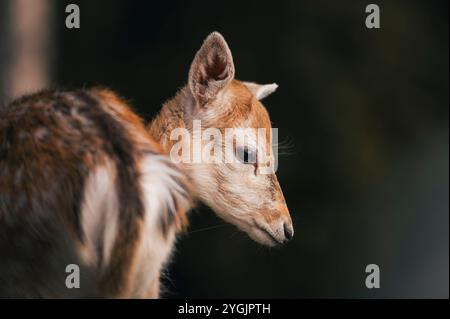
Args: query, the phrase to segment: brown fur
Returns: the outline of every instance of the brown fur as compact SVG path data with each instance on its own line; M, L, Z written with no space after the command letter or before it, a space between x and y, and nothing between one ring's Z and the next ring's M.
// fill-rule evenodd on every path
M10 234L10 238L0 236L0 247L8 240L12 240L19 229L14 225L18 223L37 230L39 236L49 236L47 240L51 241L53 229L67 229L67 241L73 243L73 254L84 249L85 234L81 228L80 214L84 183L89 172L110 158L117 164L117 191L120 203L119 226L111 258L98 280L95 292L87 292L88 295L107 297L128 297L133 283L136 245L144 239L142 231L143 215L140 188L136 183L140 175L138 161L147 154L161 154L162 149L148 134L141 119L131 111L130 107L113 93L105 89L93 89L85 91L43 91L17 100L10 105L0 119L0 230L4 230L3 234ZM186 212L180 204L167 222L166 228L172 227L181 228L186 222ZM17 295L33 296L33 286L26 291L17 290ZM184 189L189 189L187 180L178 180ZM20 251L10 252L20 257ZM2 263L8 263L3 253Z

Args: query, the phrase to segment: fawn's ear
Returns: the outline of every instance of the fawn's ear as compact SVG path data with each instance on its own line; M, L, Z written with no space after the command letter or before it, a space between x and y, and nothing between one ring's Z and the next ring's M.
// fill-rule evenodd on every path
M274 92L275 92L278 87L279 86L275 83L262 85L260 84L249 82L244 82L244 83L247 87L255 96L258 100L261 100Z
M189 87L197 103L200 107L204 107L209 102L215 99L217 95L234 77L235 71L231 52L223 36L216 32L212 32L205 40L202 46L196 55L192 63L189 73Z

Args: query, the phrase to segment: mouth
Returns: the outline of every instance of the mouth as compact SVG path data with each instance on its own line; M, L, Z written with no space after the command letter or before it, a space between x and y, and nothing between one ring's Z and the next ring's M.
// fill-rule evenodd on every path
M285 243L284 238L280 239L276 237L274 233L263 224L258 223L255 219L241 220L243 219L233 219L222 217L230 223L235 225L239 229L247 234L251 239L260 244L265 246L272 247L279 246Z
M254 222L254 226L259 234L261 234L264 238L265 239L259 238L262 236L256 236L258 237L253 239L255 239L261 243L272 247L278 245L283 244L283 242L279 240L268 230L262 226Z

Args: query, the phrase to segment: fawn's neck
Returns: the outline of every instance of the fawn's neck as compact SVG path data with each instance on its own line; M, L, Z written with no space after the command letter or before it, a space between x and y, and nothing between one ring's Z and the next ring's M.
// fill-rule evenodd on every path
M159 113L150 123L147 128L147 129L150 134L161 146L166 154L169 154L172 147L178 140L170 140L171 132L177 128L183 128L188 129L191 125L192 119L191 115L195 106L195 101L188 87L184 87L177 93L175 97L165 103ZM182 164L180 167L185 173L191 183L195 184L193 177L195 172L189 164ZM190 193L193 198L199 198L195 191L195 187L190 189Z
M175 97L165 103L157 116L151 122L148 127L148 130L152 137L162 146L166 153L169 153L171 148L176 142L170 139L171 132L176 128L186 128L186 124L189 119L187 114L191 114L190 110L194 109L194 99L188 88L184 87L177 93Z

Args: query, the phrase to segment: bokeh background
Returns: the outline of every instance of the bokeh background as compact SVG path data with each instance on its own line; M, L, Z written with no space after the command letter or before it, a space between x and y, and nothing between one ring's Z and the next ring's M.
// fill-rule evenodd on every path
M449 42L448 1L374 1L381 7L381 28L368 30L364 23L366 2L362 1L145 1L100 1L0 0L0 100L4 105L14 97L45 86L73 88L103 85L112 88L131 101L136 111L148 121L155 115L163 102L172 96L186 81L191 60L205 37L213 30L220 31L229 43L234 57L237 78L264 83L278 82L280 89L265 101L280 138L287 146L279 161L278 175L294 220L296 234L294 240L284 247L275 249L262 248L231 226L225 226L207 207L200 207L191 214L191 227L180 238L172 261L165 274L166 297L178 297L368 298L449 297ZM65 29L65 5L77 3L81 10L81 30ZM369 290L365 286L365 266L373 262L381 268L381 288Z

